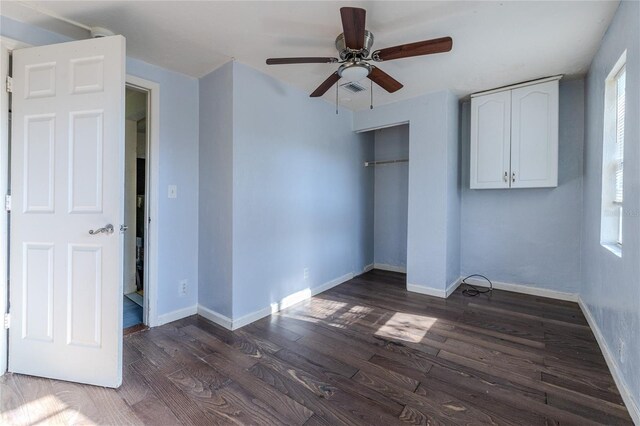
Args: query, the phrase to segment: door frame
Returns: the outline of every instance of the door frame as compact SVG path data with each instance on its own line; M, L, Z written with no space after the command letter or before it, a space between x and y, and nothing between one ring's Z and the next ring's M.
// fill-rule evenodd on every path
M10 75L9 58L14 49L30 47L30 45L4 36L0 36L0 51L2 67L0 71L0 120L3 124L0 136L0 197L9 194L9 128L9 94L6 89L6 78ZM9 230L8 213L3 206L0 210L0 311L3 317L3 321L0 325L0 377L6 372L8 367L8 333L4 326L4 314L8 312L9 292L9 272L8 268L9 252Z
M144 267L144 284L143 323L150 327L158 326L157 296L158 280L158 226L159 178L159 138L160 116L160 84L132 75L126 74L126 85L143 90L148 93L147 106L146 156L145 185L145 213L145 230L144 253L145 258ZM130 230L135 230L135 226L130 226Z

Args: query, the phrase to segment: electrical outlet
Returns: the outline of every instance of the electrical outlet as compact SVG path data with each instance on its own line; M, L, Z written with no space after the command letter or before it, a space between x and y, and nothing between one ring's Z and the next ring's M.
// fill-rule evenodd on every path
M303 271L304 279L304 280L308 280L309 276L309 268L304 268L304 273Z
M181 280L179 283L179 290L178 288L179 294L180 296L184 296L187 294L188 290L188 281L186 280Z
M176 199L177 197L177 185L169 185L168 188L168 198L172 199Z

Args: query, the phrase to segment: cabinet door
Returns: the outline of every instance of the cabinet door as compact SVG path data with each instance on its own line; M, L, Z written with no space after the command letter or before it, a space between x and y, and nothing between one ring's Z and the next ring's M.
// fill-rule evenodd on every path
M511 188L552 187L557 186L558 155L558 80L512 90L511 169Z
M505 91L472 98L471 105L470 187L474 189L503 188L509 188L510 155L511 95L509 91Z

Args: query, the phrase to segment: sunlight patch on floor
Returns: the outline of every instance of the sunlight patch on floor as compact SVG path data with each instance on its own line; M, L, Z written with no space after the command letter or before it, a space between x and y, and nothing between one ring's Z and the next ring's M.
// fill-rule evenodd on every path
M56 397L52 395L46 395L38 399L27 402L13 409L3 412L0 418L2 424L22 425L63 424L96 424L80 412L70 408Z
M343 328L349 325L357 322L372 312L372 308L344 303L326 299L314 298L305 304L304 308L300 310L293 309L282 312L278 315L289 318L313 323L324 322L332 326Z
M351 325L357 323L371 313L373 309L361 306L353 306L343 313L336 318L333 318L331 322L328 323L328 325L338 328L346 328Z
M403 313L395 313L382 325L378 329L374 335L381 337L393 338L415 343L420 343L424 338L429 330L438 320L437 318Z
M309 304L304 308L305 316L319 320L323 320L328 319L334 316L339 312L349 305L345 303L341 302L329 301L315 298L310 300Z
M311 298L311 291L308 287L306 289L299 291L284 298L280 302L276 302L271 304L271 310L272 314L276 313L282 310L292 306L296 304Z

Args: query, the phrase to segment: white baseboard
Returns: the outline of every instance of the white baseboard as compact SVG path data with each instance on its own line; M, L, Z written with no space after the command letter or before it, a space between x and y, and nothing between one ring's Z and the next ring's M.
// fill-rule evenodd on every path
M447 287L445 291L445 297L449 297L460 285L462 281L462 277L459 277L450 284Z
M390 265L388 264L378 263L374 263L372 268L386 271L402 273L406 273L407 272L406 267Z
M197 307L197 314L225 328L231 330L232 328L232 320L228 317L210 309L203 306L199 304Z
M372 263L367 265L366 265L363 270L362 273L365 273L370 271L374 269L374 264Z
M427 287L415 284L407 283L407 289L408 291L427 295L442 298L446 298L456 290L461 283L461 278L458 278L451 283L443 290L430 287Z
M197 313L202 316L221 326L230 330L236 330L242 327L272 314L301 302L330 289L351 279L356 275L353 273L349 273L316 287L299 291L283 298L280 301L272 303L268 306L237 318L233 319L218 313L201 305L198 305Z
M578 302L578 295L574 293L569 293L526 285L509 283L496 281L492 281L494 289L502 290L531 295L543 297L574 302ZM463 277L459 277L444 290L408 283L407 290L418 293L443 298L449 297L462 283ZM489 287L488 282L484 280L475 278L470 278L465 281L472 285L480 287Z
M570 293L520 284L509 283L496 281L492 281L494 289L502 290L525 294L536 296L545 297L554 299L574 302L578 302L578 293ZM472 285L482 287L489 287L489 283L485 280L474 278L470 278L465 281Z
M166 324L189 316L197 314L197 307L198 306L195 305L177 310L161 315L157 316L157 323L153 326L158 326Z
M616 385L633 421L636 425L640 425L640 410L638 404L633 397L615 358L612 353L599 327L587 305L579 295L578 297L578 303L595 337L602 352L608 367L614 379Z
M447 296L445 290L432 288L419 285L415 284L407 283L407 289L408 291L426 295L442 298L446 298Z
M353 273L349 273L311 289L311 293L310 297L318 294L328 290L334 287L352 279L356 275ZM286 307L293 305L291 304L280 308L283 309Z

